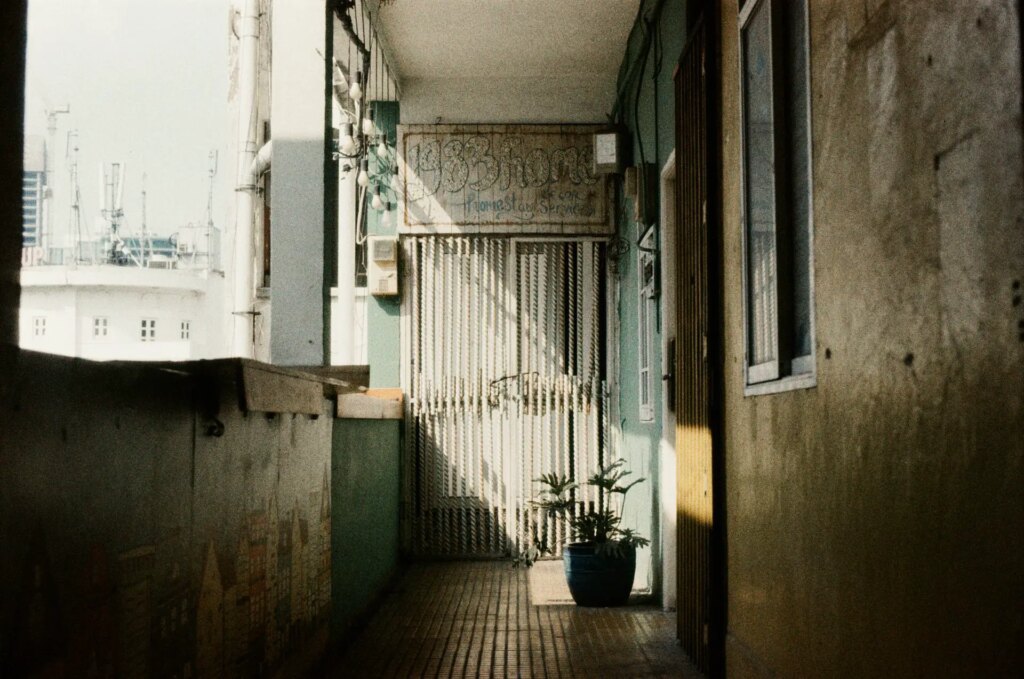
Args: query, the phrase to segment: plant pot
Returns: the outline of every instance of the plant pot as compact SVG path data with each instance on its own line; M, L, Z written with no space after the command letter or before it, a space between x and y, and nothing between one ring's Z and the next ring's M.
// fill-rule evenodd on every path
M571 543L564 548L563 558L567 582L572 596L577 605L595 607L621 606L627 603L632 587L636 563L636 552L634 547L623 547L621 558L606 554L597 555L595 543Z

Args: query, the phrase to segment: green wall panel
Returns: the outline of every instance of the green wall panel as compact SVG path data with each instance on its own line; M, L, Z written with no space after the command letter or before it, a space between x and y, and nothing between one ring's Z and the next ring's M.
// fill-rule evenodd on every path
M332 633L335 638L345 633L359 615L363 614L391 579L399 565L400 421L336 419L334 423L332 454L332 594L333 600Z

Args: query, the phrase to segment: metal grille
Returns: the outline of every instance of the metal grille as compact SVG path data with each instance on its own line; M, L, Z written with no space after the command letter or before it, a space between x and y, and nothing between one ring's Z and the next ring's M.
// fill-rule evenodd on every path
M600 462L607 437L603 347L604 244L596 241L549 241L502 238L422 237L403 241L405 272L404 298L403 378L408 400L404 492L405 544L415 555L464 557L505 555L542 541L558 551L567 538L560 527L551 525L528 503L538 489L532 480L545 472L586 479ZM597 500L584 488L576 499L580 504Z
M710 672L711 584L710 580L712 515L712 445L710 425L710 376L708 358L708 301L707 144L705 58L705 27L703 23L696 30L681 59L676 77L677 153L677 210L679 229L679 264L677 280L677 355L680 377L676 386L677 419L676 426L678 516L678 635L684 649L702 672Z

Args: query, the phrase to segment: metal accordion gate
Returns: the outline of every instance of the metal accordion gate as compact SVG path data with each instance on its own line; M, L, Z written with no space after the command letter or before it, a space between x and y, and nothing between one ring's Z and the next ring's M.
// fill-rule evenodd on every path
M608 437L604 349L605 247L602 241L430 236L403 240L403 386L407 395L405 456L403 462L403 540L414 556L466 558L503 556L543 542L557 553L567 538L562 527L550 524L529 502L539 488L532 480L544 473L566 475L583 482L602 460ZM576 491L579 504L596 501L588 487Z

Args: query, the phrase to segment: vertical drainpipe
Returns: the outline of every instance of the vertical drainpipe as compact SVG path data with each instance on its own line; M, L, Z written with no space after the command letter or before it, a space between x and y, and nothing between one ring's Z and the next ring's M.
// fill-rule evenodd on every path
M323 196L324 204L323 223L322 336L322 365L331 366L332 297L331 290L340 275L338 217L339 213L337 188L338 184L338 165L333 156L334 64L333 52L334 34L334 3L327 1L326 6L323 58L324 66L324 101Z
M250 171L256 152L256 113L257 69L259 46L259 0L245 0L239 25L240 39L238 66L239 115L237 137L238 160L237 165L235 243L234 271L232 352L235 356L251 358L254 354L253 333L255 244L253 228L255 195Z

